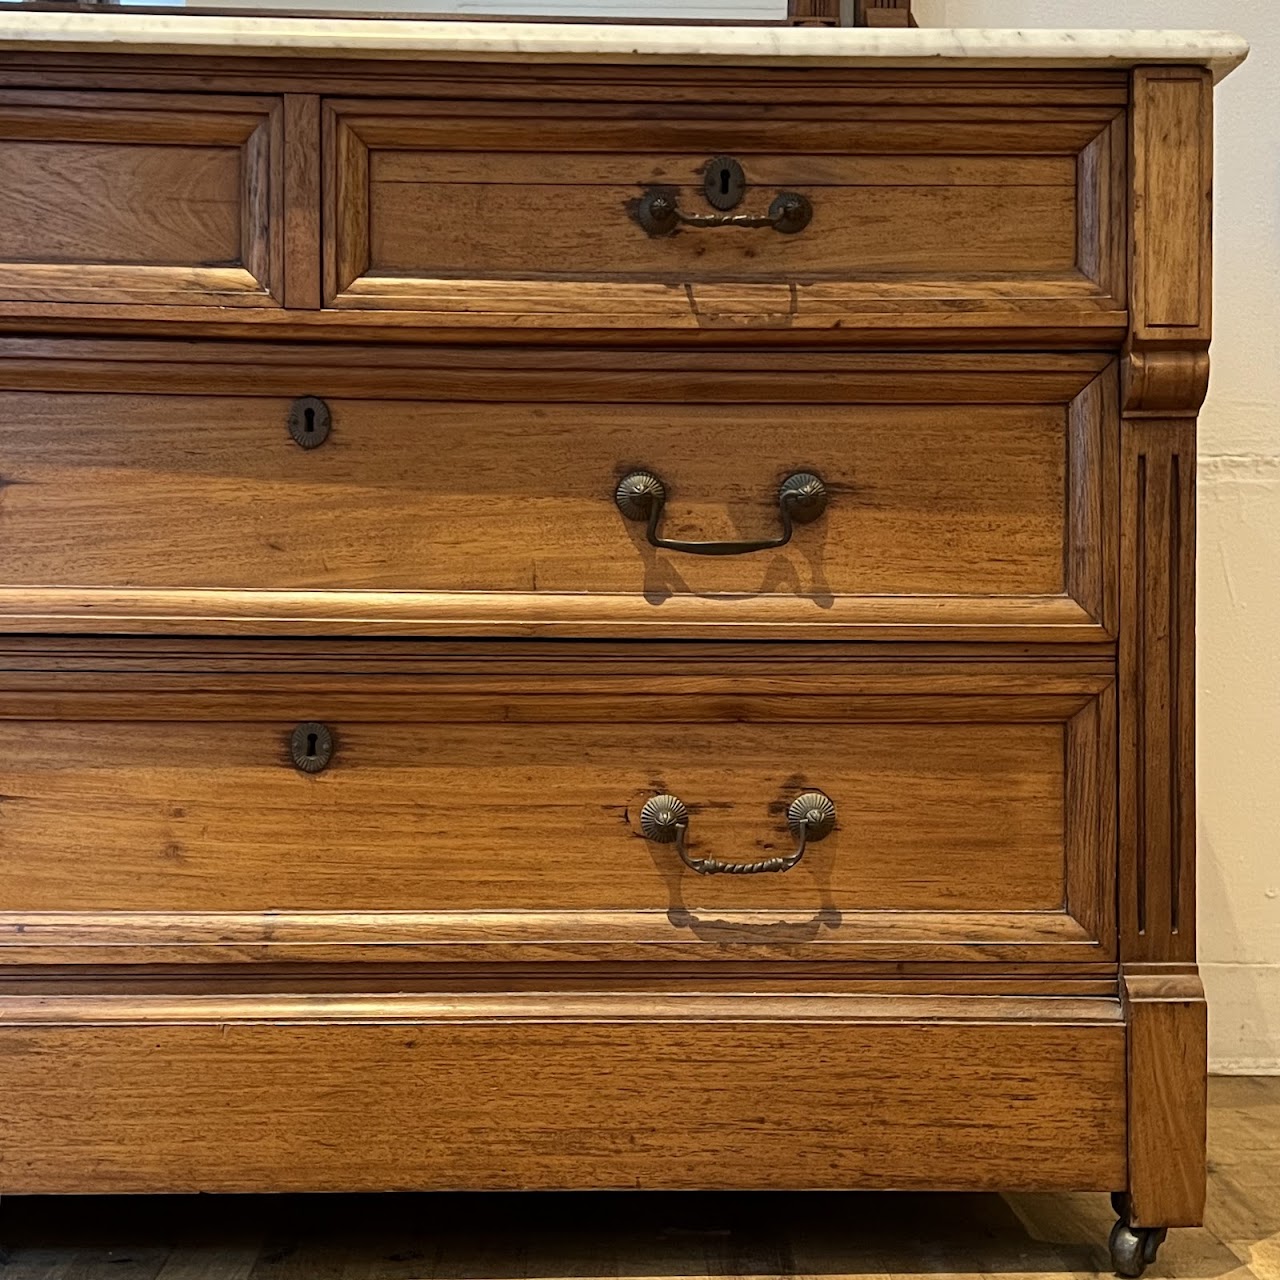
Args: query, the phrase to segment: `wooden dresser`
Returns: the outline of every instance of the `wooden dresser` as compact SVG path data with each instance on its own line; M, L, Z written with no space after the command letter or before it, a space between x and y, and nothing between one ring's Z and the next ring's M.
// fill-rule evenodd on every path
M1193 690L1195 429L1209 370L1211 91L1245 47L1222 34L929 32L591 27L10 12L0 27L0 1093L0 1193L465 1188L917 1188L1115 1192L1114 1265L1136 1276L1170 1226L1199 1222L1204 1194L1205 1007L1196 968Z

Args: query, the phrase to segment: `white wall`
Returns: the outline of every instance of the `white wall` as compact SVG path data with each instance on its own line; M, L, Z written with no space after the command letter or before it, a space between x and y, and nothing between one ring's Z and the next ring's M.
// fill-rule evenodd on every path
M1252 42L1252 58L1217 91L1215 341L1211 387L1201 420L1199 463L1198 745L1201 961L1211 1002L1211 1065L1222 1072L1280 1071L1280 649L1280 4L1273 0L1027 0L919 0L921 21L928 25L1054 27L1058 26L1228 28Z

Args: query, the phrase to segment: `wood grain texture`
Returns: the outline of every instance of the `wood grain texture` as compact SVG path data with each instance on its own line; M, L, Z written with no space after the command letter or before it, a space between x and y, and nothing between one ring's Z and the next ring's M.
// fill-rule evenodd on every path
M244 1280L247 1266L255 1280L417 1280L427 1273L440 1277L605 1275L677 1280L790 1275L802 1280L864 1274L871 1265L887 1280L909 1280L925 1269L944 1276L1021 1274L1031 1280L1055 1280L1065 1270L1089 1280L1111 1275L1104 1243L1111 1217L1105 1195L1090 1192L1041 1195L803 1192L745 1196L730 1193L639 1196L584 1192L438 1195L430 1197L344 1196L11 1198L4 1209L8 1280L49 1280L50 1274L152 1280L163 1262L163 1280ZM1273 1170L1280 1155L1280 1078L1220 1077L1209 1080L1210 1195L1205 1229L1174 1231L1160 1253L1161 1273L1264 1275L1280 1224ZM244 1262L244 1249L261 1240L256 1262Z
M1125 419L1122 436L1124 517L1122 607L1125 618L1120 651L1121 774L1121 919L1123 956L1129 961L1195 961L1195 762L1194 727L1195 526L1195 421L1181 420Z
M284 97L283 117L284 305L291 309L318 309L321 304L321 229L322 191L318 142L320 127L320 104L318 96L289 94Z
M0 862L10 910L380 910L770 909L837 913L842 909L1052 911L1065 900L1062 731L1058 726L890 726L800 728L631 725L622 736L610 725L475 727L344 723L334 726L339 753L321 778L301 776L280 761L286 728L205 723L52 725L17 720L0 725L6 842ZM639 833L639 811L647 797L670 789L691 804L691 855L754 862L791 849L783 812L792 795L817 786L839 799L841 828L786 875L695 879L669 847L648 847Z
M271 276L265 296L260 266L161 268L158 276L139 265L54 274L11 262L9 298L0 305L0 329L76 333L200 334L225 338L247 333L342 340L374 331L416 341L499 340L517 330L529 341L559 342L569 333L636 345L670 335L742 342L889 341L904 331L916 342L945 346L963 328L969 343L1079 346L1082 331L1095 343L1122 339L1128 314L1113 246L1122 204L1116 129L1128 99L1126 75L1106 72L952 72L772 68L747 77L737 68L536 66L441 62L397 65L352 59L166 57L163 67L138 55L24 53L1 60L0 87L22 129L52 116L30 104L33 83L79 111L78 128L107 129L91 118L100 104L164 143L204 144L210 130L188 116L226 101L273 100L272 173L283 173L267 201L246 212L246 237L265 224L255 214L272 209ZM676 263L677 282L623 281L612 261L591 281L365 276L372 207L354 187L336 200L334 182L344 170L357 178L373 153L351 130L326 132L323 192L327 233L348 247L326 254L325 290L344 301L336 310L315 309L310 279L288 307L289 278L311 254L291 240L320 215L317 204L286 206L280 189L314 168L321 130L299 116L284 130L282 101L317 102L321 97L391 115L398 130L418 116L459 137L433 156L510 157L537 143L543 126L569 134L560 156L574 152L583 122L624 135L600 146L616 157L658 161L673 150L644 143L646 130L681 138L673 154L699 160L731 144L763 162L797 150L819 167L800 177L820 191L864 196L862 247L876 239L890 255L903 233L946 223L948 234L925 234L918 247L926 260L966 262L971 271L897 259L887 273L864 260L832 281L789 271L790 283L767 279L741 249L734 282L725 285L682 265L706 252L706 236ZM861 162L867 176L846 187L823 176L842 153ZM929 213L882 231L894 201ZM646 179L643 164L613 180L632 195ZM504 116L512 144L485 141ZM478 228L453 218L463 248ZM954 171L938 185L938 150ZM1003 188L990 185L997 170L1013 180ZM396 223L381 218L382 234L396 235ZM758 243L734 234L734 245Z
M911 0L855 0L854 7L855 25L874 27L912 27L917 25L911 13Z
M129 392L237 396L251 383L255 392L292 397L303 386L325 397L368 400L444 398L485 402L530 399L582 404L619 400L656 403L885 404L1068 404L1115 364L1115 355L1104 352L1054 352L821 349L772 346L748 352L735 345L689 343L637 350L571 345L424 345L366 341L319 348L310 343L242 341L233 345L204 341L139 341L120 336L83 339L28 335L0 337L0 387L10 390Z
M714 120L715 151L733 153L748 168L749 200L766 203L778 189L797 190L814 201L815 222L798 236L731 228L683 230L667 237L648 238L627 211L643 188L662 185L688 210L702 208L700 167L707 159L708 121L693 111L687 121L604 103L589 126L548 101L536 126L493 103L476 103L462 121L454 105L336 100L326 106L326 172L329 176L328 302L342 309L431 312L434 322L614 326L642 321L679 328L754 324L773 329L826 327L879 303L898 308L932 296L956 302L993 283L995 293L1094 308L1114 305L1116 207L1123 194L1115 179L1116 113L1059 113L1034 125L997 111L968 118L926 108L873 122L856 111L836 129L803 119L749 124L728 117Z
M948 1022L913 1021L906 1001L896 1021L863 1022L856 1012L816 1024L791 1018L786 1000L759 1021L701 1022L695 1002L688 1019L658 1023L641 997L619 997L595 1016L536 1012L528 1021L474 1009L460 1021L387 1022L374 999L343 1021L317 1022L267 996L259 1012L203 1007L197 1023L168 1011L164 1021L95 1027L87 1000L72 1001L59 1025L13 1026L0 999L0 1083L10 1101L0 1119L0 1186L6 1191L209 1191L535 1187L947 1187L1106 1188L1124 1176L1124 1035L1108 1013L1065 1020L1032 1022L1003 1020L982 1002L955 998ZM797 1070L797 1064L817 1061L822 1071Z
M1064 912L843 912L837 939L812 909L785 913L775 910L717 913L715 920L677 912L421 912L197 913L0 913L0 965L17 968L54 965L269 966L291 963L329 966L531 964L547 968L568 964L705 964L747 959L767 967L802 962L854 964L884 976L902 971L933 972L940 966L963 971L994 964L1022 974L1114 974L1114 948L1092 939L1078 921Z
M840 9L839 0L787 0L787 25L796 26L840 26Z
M1129 1147L1129 1188L1132 1222L1146 1226L1199 1225L1203 1220L1206 1190L1207 1020L1203 988L1194 970L1125 969L1123 984L1128 1031Z
M1198 1224L1203 1218L1205 1190L1206 1008L1196 971L1195 702L1195 501L1196 415L1207 388L1211 311L1212 93L1206 74L1153 67L1134 72L1131 132L1133 330L1127 350L1121 456L1120 833L1120 942L1129 1039L1129 1192L1133 1222L1154 1227Z
M282 115L278 97L68 93L33 90L0 92L0 181L7 193L7 215L0 233L0 311L24 303L278 307L283 293L281 141Z
M878 405L808 409L737 405L720 412L663 404L548 405L330 401L334 430L323 447L304 453L287 434L288 400L0 395L5 465L3 574L9 584L153 588L566 593L647 597L779 594L824 602L831 596L1063 596L1066 425L1062 407L987 406L979 411ZM777 536L779 481L793 470L813 470L833 496L822 519L798 530L789 548L756 556L696 557L653 550L613 503L620 476L639 465L660 474L669 493L660 530L663 537L711 540ZM1084 430L1115 432L1115 415L1106 427L1097 417ZM1085 475L1086 502L1099 482Z
M1129 101L1129 72L1107 69L966 67L962 69L770 66L766 75L743 75L741 67L701 64L693 75L689 65L617 64L470 61L451 58L437 61L342 57L242 56L225 51L217 57L172 54L160 65L153 56L104 52L54 55L27 48L18 57L9 51L0 67L0 85L9 86L24 76L60 88L176 90L199 86L216 93L333 93L336 86L351 87L347 96L471 103L489 93L498 101L652 103L657 96L683 108L712 106L718 116L731 107L770 106L784 113L818 119L815 104L826 103L831 111L868 106L904 108L912 106L1125 108Z
M172 339L177 325L190 338L243 340L248 332L261 339L364 343L374 327L393 343L510 344L550 351L565 341L581 341L588 329L591 343L630 354L670 340L671 294L655 285L647 303L640 300L624 317L596 307L589 323L582 319L576 330L549 328L538 320L553 300L531 285L519 311L512 311L503 328L466 318L459 305L464 286L441 284L439 311L379 311L371 326L358 306L311 311L245 306L233 313L196 305L144 310L125 305L74 305L57 302L12 302L0 309L0 330L25 336L65 334ZM827 312L832 320L812 327L772 321L773 312L760 313L761 289L770 291L765 300L783 318L789 296L767 286L745 286L747 307L737 307L734 293L701 312L699 325L683 329L681 339L693 348L734 346L742 350L759 350L763 339L772 350L848 349L852 340L869 349L905 344L924 350L952 350L960 340L967 350L1033 346L1039 349L1076 351L1084 341L1091 347L1116 347L1124 341L1126 312L1084 304L1067 319L1030 298L995 296L990 310L958 310L941 290L935 296L894 303L891 290L876 284L864 289L871 309L851 315L825 295L826 285L805 286L813 310ZM236 294L226 294L226 308L236 307ZM974 293L993 292L978 282ZM580 316L584 316L594 300L587 298Z
M405 390L438 384L431 399L368 401L379 380L351 377L356 397L329 398L334 433L320 450L301 451L284 430L290 399L236 397L242 376L217 367L172 371L218 394L182 397L115 394L0 393L5 418L0 523L6 537L0 605L13 627L64 627L77 612L102 628L114 604L145 627L260 617L264 626L313 626L331 610L330 627L423 628L614 630L746 625L815 634L845 627L1078 629L1099 639L1114 633L1114 458L1117 420L1114 368L1092 379L1089 364L1005 378L997 366L949 369L944 358L934 374L907 366L851 373L843 392L834 377L690 370L658 381L603 367L556 378L549 369L406 374ZM660 474L669 494L661 534L707 540L770 536L778 529L777 485L795 469L819 473L833 496L826 513L782 550L761 555L705 558L654 550L611 497L620 476L640 466ZM327 390L336 374L306 367L290 379L297 390ZM681 403L686 393L724 402ZM494 407L504 383L512 398Z
M945 1020L953 996L982 997L1003 1017L1036 1021L1043 1012L1103 1017L1098 1000L1108 1001L1109 1016L1122 1021L1115 969L1104 964L1080 965L1063 973L1049 965L904 967L887 982L883 968L870 964L818 962L778 965L745 959L716 963L613 963L416 965L374 964L347 966L292 964L220 966L106 965L89 970L46 966L7 966L0 974L0 994L27 999L28 1009L57 1019L57 997L114 996L116 1011L128 1005L125 997L165 997L190 1016L193 997L324 996L339 1013L348 997L481 996L540 993L548 1008L557 998L607 1000L617 993L647 993L650 997L724 996L724 1010L741 1009L742 997L796 997L815 1010L835 1008L826 998L840 997L842 1010L854 1007L846 997L863 997L861 1017L901 1018L900 996L913 997L911 1017L923 1018L927 1009ZM680 1008L677 1000L670 1001L669 1012ZM1051 1006L1039 997L1056 997Z
M646 691L762 693L812 690L815 676L840 681L838 693L908 692L925 671L933 691L1033 693L1098 692L1114 677L1113 645L975 644L958 649L948 644L836 642L821 645L659 641L642 646L616 641L543 641L534 647L520 640L448 639L400 640L393 644L359 638L258 640L229 637L174 638L114 637L106 646L94 637L0 636L0 686L11 691L36 680L39 672L58 672L58 689L103 692L140 675L154 687L169 687L172 680L191 673L267 677L288 675L291 686L313 688L309 681L348 677L374 674L451 676L504 675L578 676L577 689L601 692L615 676L644 677Z
M1078 813L1068 800L1106 794L1110 703L1096 703L1110 682L1074 677L1047 682L1033 663L1022 684L959 667L878 681L874 667L826 686L814 677L790 696L749 695L740 680L721 678L721 694L691 694L679 677L607 678L580 667L580 680L514 674L461 676L436 684L365 675L281 687L279 678L212 677L149 689L147 677L93 675L94 691L70 697L66 683L6 677L13 689L0 697L6 910L20 934L47 913L83 914L88 944L113 912L129 912L158 945L176 942L174 913L190 913L193 943L220 917L253 929L266 915L352 917L376 939L379 911L418 914L385 921L388 938L466 943L455 922L495 917L493 942L551 948L580 941L730 944L753 936L791 948L876 942L879 912L910 915L919 941L984 943L993 925L1010 942L1040 943L1055 914L1065 916L1058 938L1111 951L1111 817L1091 804ZM644 841L638 811L649 796L671 790L689 804L693 855L756 861L792 847L785 806L805 789L824 790L838 805L839 828L785 875L699 877L682 866L673 848ZM300 774L288 759L287 736L299 721L330 725L336 754L324 773Z
M496 66L21 55L0 56L0 175L15 204L0 249L0 517L0 1089L0 1191L495 1187L1127 1187L1138 1226L1198 1222L1204 1175L1204 1000L1194 970L1194 418L1208 378L1210 138L1208 76L1171 67L1124 74ZM612 486L642 465L667 482L669 537L762 537L776 529L776 485L792 469L822 473L833 502L783 553L700 561L653 551L613 509ZM627 207L649 185L700 209L700 164L718 152L744 161L749 211L786 189L809 195L816 218L800 236L718 229L649 240ZM786 802L810 786L836 800L838 830L785 876L699 878L636 829L642 801L669 789L690 804L692 852L733 860L787 851ZM283 429L289 401L306 393L332 402L331 441L304 454ZM286 737L302 719L333 726L336 759L316 776L291 767Z
M126 990L120 982L104 992L7 992L0 1000L0 1025L6 1028L27 1027L205 1026L232 1023L290 1025L396 1025L423 1026L581 1022L735 1024L770 1023L782 1016L795 1024L943 1024L961 1021L1121 1027L1124 1019L1115 991L1105 996L998 995L973 989L949 994L913 990L901 983L898 990L868 992L845 989L850 984L791 981L760 992L742 981L710 991L644 982L629 987L590 982L566 989L527 989L501 982L486 991L455 984L455 989L377 992L367 989L338 992L321 983L312 989L253 992L182 991L162 982L158 991Z
M1196 418L1207 393L1210 370L1208 350L1194 344L1181 344L1174 340L1129 345L1122 363L1124 412L1126 416L1167 418L1178 417Z
M1210 335L1212 295L1211 256L1212 200L1212 82L1210 73L1196 69L1140 68L1133 75L1131 166L1133 187L1132 280L1133 335L1139 341L1174 337L1207 343Z
M804 744L804 732L662 726L647 737L633 728L621 742L611 726L510 726L505 733L462 725L415 731L390 724L341 724L339 756L319 781L283 773L280 728L216 724L49 726L14 721L3 725L6 907L17 910L654 909L730 910L754 909L1053 910L1065 898L1062 732L1051 725L1000 730L822 727L822 746ZM779 810L816 779L848 810L840 830L786 876L692 878L670 850L639 843L639 808L669 786L692 804L692 856L761 860L792 844ZM848 766L829 763L827 751L895 762L851 778ZM589 757L590 769L571 768L577 752ZM200 759L198 773L169 763ZM92 742L95 756L74 764Z

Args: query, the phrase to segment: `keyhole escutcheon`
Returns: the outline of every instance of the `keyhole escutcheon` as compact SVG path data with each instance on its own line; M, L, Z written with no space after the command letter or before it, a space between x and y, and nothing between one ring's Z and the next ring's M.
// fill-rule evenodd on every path
M704 192L707 200L714 208L723 211L736 207L743 199L747 186L743 166L733 157L719 155L707 161L704 171Z
M311 774L318 773L327 767L332 758L334 743L333 732L326 726L317 722L303 722L292 731L289 741L290 756L295 767L301 772Z
M287 424L290 435L299 446L308 450L316 448L328 438L332 424L332 416L328 405L323 399L313 396L303 396L293 401L290 407Z

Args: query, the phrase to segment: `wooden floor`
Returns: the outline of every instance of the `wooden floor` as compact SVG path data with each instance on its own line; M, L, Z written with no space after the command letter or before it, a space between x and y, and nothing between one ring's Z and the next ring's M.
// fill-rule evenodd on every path
M657 1280L709 1277L889 1277L925 1274L968 1277L1091 1276L1107 1269L1105 1240L1113 1219L1105 1195L1047 1196L830 1194L737 1196L637 1194L341 1197L5 1198L0 1204L0 1280L428 1280L566 1280L597 1276ZM1280 1280L1280 1078L1212 1081L1208 1226L1172 1232L1150 1277Z

